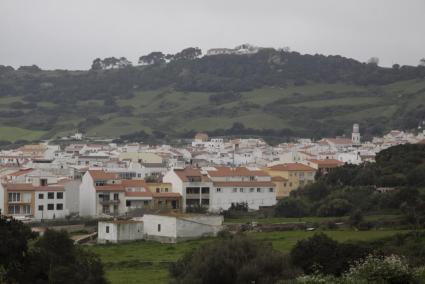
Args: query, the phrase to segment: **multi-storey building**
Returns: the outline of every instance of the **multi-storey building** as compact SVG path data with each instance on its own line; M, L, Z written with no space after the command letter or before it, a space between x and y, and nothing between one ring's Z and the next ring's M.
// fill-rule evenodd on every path
M11 183L0 185L0 209L2 214L15 217L22 216L33 218L38 220L47 219L63 218L68 214L68 210L65 209L66 197L64 187L59 185L44 185L28 183L21 183L9 184Z
M250 209L259 209L260 206L270 206L276 204L276 185L271 181L271 176L263 171L256 169L251 169L244 167L233 168L227 167L197 169L193 168L177 169L171 170L164 176L163 180L172 184L174 191L182 194L182 207L185 211L188 207L199 206L207 207L209 212L216 212L228 209L233 204L242 203L246 203Z
M314 182L315 175L316 169L306 165L299 163L288 163L284 164L280 164L269 167L264 169L272 176L275 177L280 177L284 178L282 190L279 193L278 197L288 196L290 192L299 188L307 184Z
M123 215L135 209L180 209L180 195L172 192L151 192L146 182L142 179L122 179L118 173L106 172L102 170L90 170L83 176L80 188L80 216L94 216L109 215L116 216Z

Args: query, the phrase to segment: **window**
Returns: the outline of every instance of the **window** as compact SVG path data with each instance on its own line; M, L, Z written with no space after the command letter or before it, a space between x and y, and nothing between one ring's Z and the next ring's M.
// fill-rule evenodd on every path
M158 232L161 232L161 224L158 224L157 228Z
M165 188L165 192L168 192L168 188Z
M54 192L49 192L48 195L48 199L54 199Z
M103 180L99 180L95 182L95 186L104 186L106 183L107 182Z
M56 197L58 199L63 199L63 192L57 192Z
M102 213L107 214L111 213L110 212L110 206L108 205L103 205L102 208Z
M44 210L44 206L43 205L39 205L38 208L39 211L43 211Z
M285 187L287 187L287 183L285 181L284 186Z
M23 193L21 196L21 201L25 202L26 203L32 202L31 201L32 198L31 193Z
M40 199L44 199L44 194L38 194L38 198Z
M261 188L257 188L257 192L260 193L261 192Z
M31 214L31 206L29 205L23 205L22 210L23 208L23 214Z
M160 192L160 188L156 188L156 192L159 193Z
M114 213L118 213L118 205L114 205L113 207Z
M242 193L244 192L244 189L242 188L241 187L239 191Z
M253 193L254 192L254 188L250 188L250 192Z
M8 196L9 202L17 202L21 201L21 198L20 193L9 193Z
M119 200L119 194L118 193L114 193L114 200Z
M130 200L126 200L126 207L130 207L131 205L131 201Z
M291 183L290 181L289 186L292 187L292 182Z
M54 204L48 204L47 206L47 210L54 210Z
M274 188L269 188L269 192L272 192L270 193L274 192Z
M109 233L109 226L106 226L105 229L106 229L106 233Z
M221 188L217 188L216 191L217 192L221 192Z
M251 176L249 177L250 181L254 181L255 179L255 177L253 176Z
M47 186L48 182L47 179L40 179L40 186Z
M236 193L237 192L237 188L233 188L233 193Z
M207 187L203 187L201 190L202 194L209 194L209 190L211 190Z
M8 208L8 213L13 215L14 214L20 214L20 206L18 205L9 205Z
M63 210L63 204L62 203L58 203L57 205L56 203L56 210Z

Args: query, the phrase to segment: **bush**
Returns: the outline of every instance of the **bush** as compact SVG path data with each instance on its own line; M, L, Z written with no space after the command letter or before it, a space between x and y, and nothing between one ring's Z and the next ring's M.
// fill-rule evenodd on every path
M196 250L185 254L180 260L170 265L170 273L176 283L201 283L208 284L219 283L223 284L244 283L274 283L281 279L293 279L300 274L298 270L291 265L289 258L280 252L273 249L271 245L266 243L241 236L232 237L219 240L203 245Z
M302 199L289 197L290 198L285 198L278 202L276 206L275 212L276 216L285 217L303 217L309 215L309 208L306 202L305 203Z

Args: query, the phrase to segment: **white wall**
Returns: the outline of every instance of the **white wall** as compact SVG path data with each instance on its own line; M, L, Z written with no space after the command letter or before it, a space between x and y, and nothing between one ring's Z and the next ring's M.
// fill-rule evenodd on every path
M80 190L79 197L79 210L80 216L94 216L96 212L96 193L94 185L94 182L91 176L88 171L83 175L82 182L81 181L79 192Z
M216 236L218 232L222 229L223 216L204 216L200 216L192 217L183 217L177 219L177 238L183 238L181 239L190 238L196 238L206 236Z
M146 214L143 216L144 228L144 232L148 239L151 236L155 237L174 238L174 240L177 236L176 222L176 218L174 217L155 215ZM158 231L158 225L162 226L161 227L160 231Z
M98 243L114 242L112 243L139 240L144 238L143 222L121 222L98 222ZM109 233L106 232L106 227L109 227Z
M257 187L254 188L254 192L250 192L250 188L243 188L244 192L240 192L240 188L237 186L237 192L233 192L233 187L222 187L221 192L217 192L217 187L213 187L210 191L210 199L209 212L217 212L229 209L232 203L236 203L247 202L249 208L254 210L258 210L260 206L271 206L276 204L276 188L274 188L273 192L269 192L269 187L260 187L261 192L257 192Z
M73 180L68 182L64 185L66 197L66 203L65 208L71 213L78 213L79 211L79 205L80 201L79 197L80 191L79 189L81 182L80 180Z
M35 207L33 212L35 219L45 219L64 218L68 214L68 210L66 210L66 195L64 191L50 191L54 197L53 199L48 199L48 195L49 191L35 191ZM62 199L57 199L57 193L60 192L64 195ZM53 210L48 210L48 204L53 204ZM62 210L57 210L57 204L62 204ZM43 194L43 199L39 199L39 194ZM43 210L39 210L39 206L43 206Z

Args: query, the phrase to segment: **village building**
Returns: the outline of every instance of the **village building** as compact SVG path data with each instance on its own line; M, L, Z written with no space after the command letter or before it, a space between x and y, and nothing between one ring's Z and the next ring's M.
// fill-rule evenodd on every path
M283 164L278 164L264 169L269 174L274 177L279 177L283 178L283 187L279 193L277 197L283 197L288 196L290 192L299 188L305 185L313 183L315 178L316 169L301 163L287 163Z

